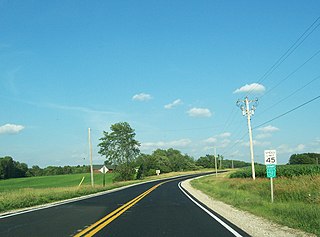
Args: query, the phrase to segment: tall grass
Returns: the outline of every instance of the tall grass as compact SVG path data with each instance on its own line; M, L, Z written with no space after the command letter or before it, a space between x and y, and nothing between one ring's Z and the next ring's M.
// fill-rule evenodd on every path
M201 190L208 195L243 210L248 211L254 214L293 228L297 228L320 236L320 175L314 176L304 176L289 178L278 178L274 179L274 191L275 201L271 204L270 197L270 183L269 179L257 179L254 181L250 179L219 177L218 178L211 176L192 181L192 185L196 188Z

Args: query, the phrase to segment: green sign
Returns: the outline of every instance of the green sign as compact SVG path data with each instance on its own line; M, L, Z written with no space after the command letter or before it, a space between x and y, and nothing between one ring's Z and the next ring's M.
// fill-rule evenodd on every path
M267 170L266 169L267 173L267 177L270 178L275 178L276 176L276 165L268 165L266 166Z

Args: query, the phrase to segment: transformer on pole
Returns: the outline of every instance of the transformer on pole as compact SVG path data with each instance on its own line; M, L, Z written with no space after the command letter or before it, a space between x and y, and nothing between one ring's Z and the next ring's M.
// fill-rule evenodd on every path
M247 116L247 120L249 133L250 151L251 155L252 173L252 177L254 181L255 179L255 170L254 161L253 142L252 135L251 120L251 116L255 115L254 114L254 112L258 104L258 99L253 100L249 100L248 97L245 97L244 100L239 100L237 101L237 105L242 111L243 116ZM251 107L250 109L250 103L254 103Z

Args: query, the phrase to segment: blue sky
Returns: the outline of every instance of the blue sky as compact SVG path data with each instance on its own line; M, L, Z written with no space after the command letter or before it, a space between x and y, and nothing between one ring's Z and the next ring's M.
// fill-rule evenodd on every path
M157 148L166 149L172 147L197 158L204 155L213 153L213 147L227 159L250 161L246 119L236 105L236 101L247 96L251 99L259 98L259 104L252 119L252 126L255 127L320 95L320 58L318 54L320 38L320 20L298 41L297 48L267 77L262 77L298 39L319 16L320 2L316 1L206 1L49 1L14 1L0 0L0 103L1 107L0 124L0 156L8 155L29 165L69 165L88 164L88 127L92 129L94 163L102 163L104 159L99 155L97 146L103 130L108 131L112 124L123 121L127 121L136 132L136 137L141 143L141 152L150 153ZM320 152L320 100L316 100L289 114L253 130L255 160L263 164L263 150L268 149L277 149L279 163L286 163L292 153Z

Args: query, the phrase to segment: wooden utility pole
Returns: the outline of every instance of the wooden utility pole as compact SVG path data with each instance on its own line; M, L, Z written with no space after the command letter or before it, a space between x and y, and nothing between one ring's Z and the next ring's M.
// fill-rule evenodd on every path
M88 135L89 147L90 159L90 163L91 179L91 183L92 187L94 187L94 183L93 172L92 155L92 149L91 134L91 130L92 129L88 128Z
M249 133L250 152L251 156L252 172L252 177L254 181L255 179L255 172L254 161L253 142L252 135L251 120L251 116L253 115L256 108L256 106L254 105L250 108L249 104L253 102L257 104L257 99L255 100L249 100L246 96L244 100L239 100L238 99L237 104L240 108L242 110L243 116L247 116L248 129Z
M216 147L214 147L214 151L215 163L216 176L216 178L218 173L217 172L217 160L216 155L217 157L216 152Z

